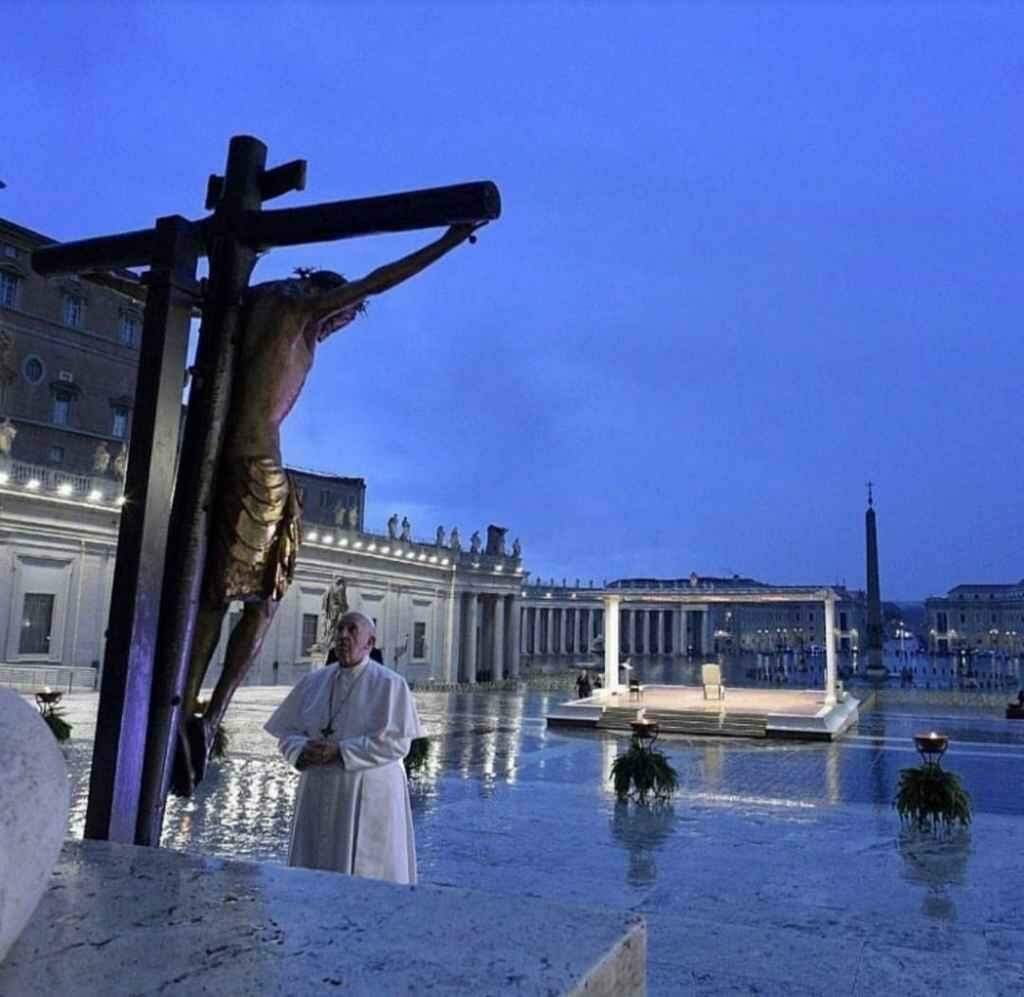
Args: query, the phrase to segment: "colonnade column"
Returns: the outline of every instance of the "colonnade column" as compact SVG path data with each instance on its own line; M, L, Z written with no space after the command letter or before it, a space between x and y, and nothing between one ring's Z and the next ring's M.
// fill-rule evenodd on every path
M466 627L464 651L465 671L465 680L470 683L476 683L477 663L477 631L479 618L478 603L478 598L476 594L470 593L468 597L468 603L466 615Z
M676 655L684 655L686 650L685 643L685 605L680 605L672 608L672 635L673 653Z
M562 607L560 611L560 629L559 652L563 656L567 654L567 624L569 611L567 607Z
M619 596L604 596L604 660L605 670L604 685L609 694L616 691L619 687L618 677L619 669L619 611L621 599Z
M581 640L581 651L589 654L592 636L593 616L593 610L588 608L583 613L583 630Z
M505 645L505 600L504 596L496 595L494 599L492 634L492 681L501 681L504 677Z
M461 594L453 591L450 598L447 649L445 659L442 681L453 683L458 682L461 638L462 615L461 610Z
M660 610L651 610L650 619L651 626L649 631L652 635L650 653L655 654L661 654L662 635L661 630L662 619Z
M508 596L507 600L510 612L509 627L510 627L509 642L511 653L508 660L508 677L514 679L518 678L519 673L521 650L521 617L522 613L520 601L514 596Z
M538 656L542 653L540 644L541 640L541 611L540 607L534 607L533 611L532 644L532 654Z
M633 614L632 610L621 609L621 628L624 632L626 638L625 643L628 645L629 653L632 653L635 633L633 622Z
M835 618L834 592L829 590L825 596L824 605L825 627L826 665L825 704L828 708L836 704L836 679Z

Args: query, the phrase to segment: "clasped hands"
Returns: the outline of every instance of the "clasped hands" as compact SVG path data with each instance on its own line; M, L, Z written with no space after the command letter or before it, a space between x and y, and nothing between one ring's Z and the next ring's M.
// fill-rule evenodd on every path
M296 762L296 769L303 770L310 767L336 764L340 759L340 749L336 742L314 737L308 741L302 750Z

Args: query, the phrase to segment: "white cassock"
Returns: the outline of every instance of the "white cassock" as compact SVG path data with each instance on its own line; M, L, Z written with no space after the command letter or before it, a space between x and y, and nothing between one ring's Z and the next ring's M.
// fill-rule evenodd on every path
M323 729L333 727L327 738L339 744L342 763L304 769L297 792L288 865L341 872L413 885L417 878L414 832L407 781L403 761L413 738L423 736L412 695L403 677L368 658L350 669L331 664L302 677L266 723L265 730L279 739L279 750L293 766L310 738L324 738Z

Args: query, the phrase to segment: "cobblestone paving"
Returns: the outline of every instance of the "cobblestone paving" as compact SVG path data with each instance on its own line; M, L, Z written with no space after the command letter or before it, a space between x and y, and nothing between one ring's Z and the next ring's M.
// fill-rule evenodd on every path
M422 718L432 738L428 767L412 784L421 879L499 893L536 895L586 907L597 905L642 912L649 922L649 993L654 994L1021 994L1024 982L1024 724L911 698L866 712L852 734L835 744L709 739L664 740L661 745L679 771L681 790L670 807L645 813L617 805L606 778L611 762L626 743L622 737L546 729L544 711L565 697L553 694L416 693ZM295 781L260 728L284 689L241 689L228 718L233 734L232 755L209 776L194 800L169 804L164 844L173 848L279 862L285 855ZM969 834L936 841L901 832L890 803L900 768L917 762L910 736L935 727L953 739L946 765L963 775L977 814ZM75 731L67 753L75 782L72 832L81 833L96 702L95 695L77 694L68 699Z

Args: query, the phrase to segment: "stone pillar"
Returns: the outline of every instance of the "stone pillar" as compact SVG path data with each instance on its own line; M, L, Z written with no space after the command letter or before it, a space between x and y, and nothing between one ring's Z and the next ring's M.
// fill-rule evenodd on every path
M538 657L541 653L541 608L536 605L533 609L532 646L531 654Z
M671 610L672 616L672 640L673 654L677 656L685 653L684 638L684 630L685 612L683 606L676 606Z
M453 591L450 600L449 624L447 638L448 644L443 677L444 682L458 682L461 644L462 617L461 608L461 594Z
M836 681L837 675L835 637L835 595L830 589L824 599L826 664L825 705L829 707L836 705Z
M466 627L464 640L465 682L476 683L477 663L477 634L479 618L478 596L474 593L469 593L466 611Z
M560 634L559 653L563 656L567 655L567 636L568 608L563 606L560 612Z
M632 654L634 641L635 632L633 624L633 610L621 609L621 629L624 633L626 638L623 643L628 647L628 653Z
M509 608L510 626L510 635L509 643L511 652L509 656L507 665L509 678L517 679L519 675L521 651L521 625L523 612L519 598L510 595L507 599Z
M619 688L618 676L619 672L619 617L620 597L607 595L603 597L604 603L604 685L609 695Z
M505 598L499 595L494 597L494 602L492 632L493 641L492 646L492 675L494 681L500 681L504 678L506 650L505 643L505 621L506 611Z
M658 654L662 653L661 643L662 641L661 627L662 621L660 610L652 610L650 614L651 632L651 644L650 653L654 654Z
M590 651L591 641L592 637L593 615L592 609L588 608L583 613L581 643L581 652L587 655Z
M701 636L702 654L706 657L713 651L713 640L711 622L711 613L709 607L704 607L701 618Z

